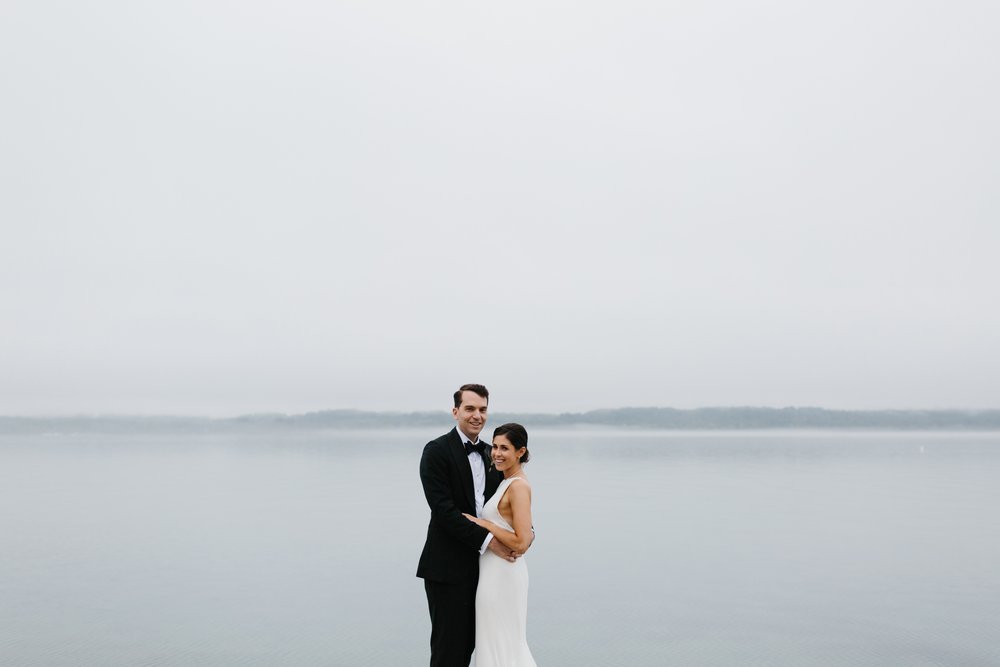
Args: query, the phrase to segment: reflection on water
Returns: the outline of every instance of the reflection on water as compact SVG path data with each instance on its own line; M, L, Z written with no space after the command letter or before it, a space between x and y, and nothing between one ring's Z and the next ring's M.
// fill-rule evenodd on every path
M527 557L531 575L529 641L539 664L548 667L620 664L636 666L1000 665L1000 434L662 433L608 431L532 432L532 462L525 468L534 485L536 543ZM422 584L413 576L428 517L416 472L421 446L437 432L393 431L253 436L0 437L0 664L31 666L409 665L426 663L429 628Z

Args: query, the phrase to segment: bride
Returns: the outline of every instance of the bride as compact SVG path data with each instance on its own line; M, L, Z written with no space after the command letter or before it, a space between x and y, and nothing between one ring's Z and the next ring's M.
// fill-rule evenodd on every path
M475 667L537 667L526 642L526 624L528 577L527 566L523 557L511 563L487 549L480 557L479 579L475 604L476 623L475 646ZM531 514L531 488L522 471L522 465L528 462L527 433L522 425L510 423L495 428L492 444L492 465L505 476L496 491L483 508L482 519L466 514L466 518L486 529L505 546L520 553L526 551L533 538Z

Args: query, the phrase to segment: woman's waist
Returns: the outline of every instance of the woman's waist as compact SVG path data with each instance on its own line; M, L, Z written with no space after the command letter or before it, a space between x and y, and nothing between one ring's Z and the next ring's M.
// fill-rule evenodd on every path
M500 565L512 567L525 566L525 557L522 555L512 562L488 549L480 556L480 565L481 569L485 565L493 566L494 565Z

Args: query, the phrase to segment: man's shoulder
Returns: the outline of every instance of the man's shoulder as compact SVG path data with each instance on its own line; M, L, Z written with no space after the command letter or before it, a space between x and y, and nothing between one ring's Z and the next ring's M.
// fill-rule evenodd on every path
M428 442L423 448L421 460L423 465L432 461L446 461L452 457L450 450L453 445L452 439L460 443L460 438L454 429Z
M455 428L428 442L426 447L444 446L450 441L454 439L460 439Z

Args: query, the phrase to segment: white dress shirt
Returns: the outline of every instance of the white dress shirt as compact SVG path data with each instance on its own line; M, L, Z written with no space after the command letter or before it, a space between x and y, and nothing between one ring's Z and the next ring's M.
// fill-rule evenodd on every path
M471 466L474 489L475 505L475 512L477 517L481 518L485 500L485 491L486 475L485 466L482 457L476 452L468 453L468 457ZM464 448L466 443L478 444L481 440L472 441L461 429L456 427ZM480 554L484 553L492 537L492 533L487 535L480 549Z

